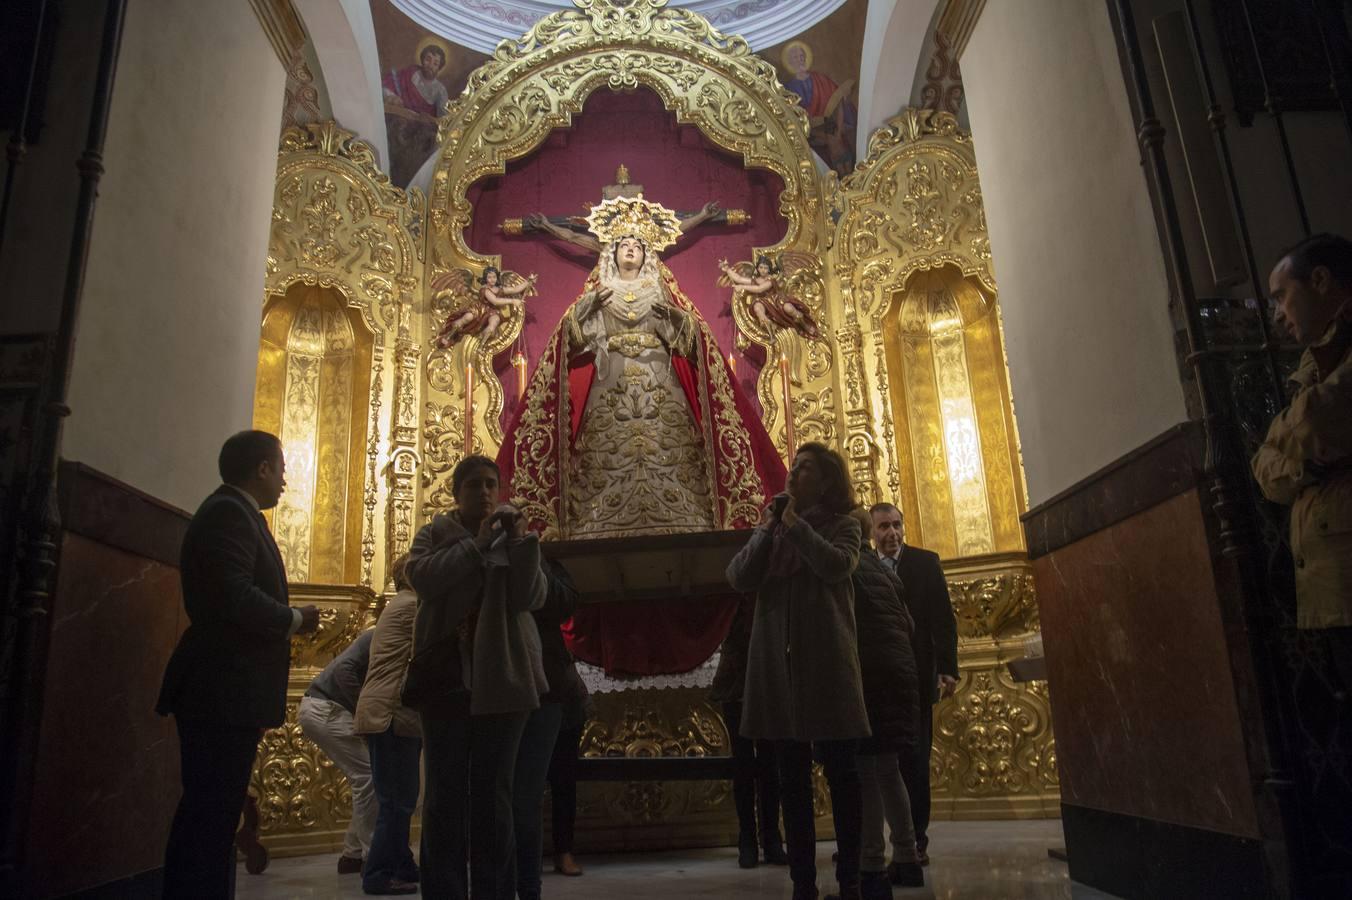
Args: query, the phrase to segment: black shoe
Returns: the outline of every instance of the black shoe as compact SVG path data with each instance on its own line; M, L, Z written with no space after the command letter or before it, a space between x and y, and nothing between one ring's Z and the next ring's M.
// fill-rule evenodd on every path
M908 887L924 887L924 874L920 863L901 863L893 862L888 866L887 873L888 879L892 885Z
M363 884L363 892L368 895L407 895L416 894L419 889L417 884L393 879L383 885L367 887Z
M861 872L860 889L861 900L892 900L892 891L888 871L875 871L873 872Z
M755 868L758 864L758 853L756 843L754 839L740 839L738 847L738 864L740 868L747 869Z
M339 856L337 863L337 873L341 875L344 874L360 874L363 866L363 859L359 857Z
M787 865L789 860L784 848L782 840L778 834L767 834L762 836L761 843L764 863L775 865Z
M800 885L795 884L793 888L792 900L818 900L818 892L815 884Z

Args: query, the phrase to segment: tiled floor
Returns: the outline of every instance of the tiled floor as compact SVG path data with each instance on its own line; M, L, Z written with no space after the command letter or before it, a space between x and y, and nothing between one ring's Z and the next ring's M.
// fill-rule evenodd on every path
M894 898L949 898L971 900L1111 900L1110 895L1069 882L1065 864L1047 858L1047 847L1063 844L1059 820L1021 822L940 822L931 826L931 865L926 870L927 888L894 890ZM691 898L727 898L731 900L786 900L791 892L786 868L764 866L751 870L737 869L735 848L579 857L587 873L581 878L567 878L545 871L544 894L547 900L577 900L599 898L658 900L687 900ZM335 856L277 859L263 875L252 876L239 869L236 897L240 900L289 900L293 898L362 898L359 875L337 876ZM830 855L835 845L824 842L819 845L819 887L832 890Z

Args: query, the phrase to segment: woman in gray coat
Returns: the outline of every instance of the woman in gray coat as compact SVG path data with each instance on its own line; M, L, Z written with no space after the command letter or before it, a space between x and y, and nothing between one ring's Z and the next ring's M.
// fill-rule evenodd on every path
M789 490L766 509L762 522L728 568L728 578L735 591L757 593L747 665L741 733L746 738L775 740L779 765L782 801L794 900L813 900L817 897L811 767L814 752L823 765L830 789L839 854L836 873L842 899L858 899L860 874L861 791L856 757L858 741L870 734L861 683L851 576L859 560L861 528L850 513L856 501L842 457L821 444L809 443L800 447L789 475Z
M530 612L545 603L547 586L537 534L528 532L517 508L498 504L499 472L496 462L480 455L463 458L451 475L457 509L437 516L415 535L404 570L418 597L413 653L404 689L403 701L419 711L424 744L426 787L422 824L422 891L424 896L460 900L512 900L516 890L516 859L512 800L516 755L528 717L548 688L537 626Z

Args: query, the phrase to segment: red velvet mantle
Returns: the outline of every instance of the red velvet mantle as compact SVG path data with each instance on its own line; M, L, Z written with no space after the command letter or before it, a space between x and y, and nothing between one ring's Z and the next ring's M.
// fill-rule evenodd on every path
M545 377L572 400L551 440L572 441L593 375L585 361L569 369L557 343L556 327L571 303L582 293L596 257L538 234L510 237L497 230L502 221L539 212L549 215L581 214L615 178L617 166L624 164L649 198L675 210L694 211L710 200L751 213L750 225L704 225L689 234L663 257L682 294L708 324L698 360L676 360L690 400L698 393L700 374L717 365L732 380L736 412L745 424L763 496L782 490L785 468L763 428L754 384L763 358L740 356L734 377L725 362L734 349L729 289L717 287L718 259L750 259L752 247L772 245L784 235L785 225L777 210L783 181L772 172L744 168L741 159L716 147L693 126L678 124L657 95L644 89L622 94L602 89L592 95L569 129L555 131L533 155L509 164L505 174L477 182L467 194L475 212L465 240L479 253L500 254L504 267L522 273L539 272L539 296L529 299L522 343L532 370L532 391L541 378L540 363L554 370L557 379ZM606 603L583 607L564 634L577 657L616 673L646 675L687 671L706 661L727 635L737 596L684 601ZM517 431L522 412L515 403L515 377L505 353L494 364L508 391L504 419L507 437L498 458L507 485L517 468ZM755 518L742 513L720 527L751 527Z

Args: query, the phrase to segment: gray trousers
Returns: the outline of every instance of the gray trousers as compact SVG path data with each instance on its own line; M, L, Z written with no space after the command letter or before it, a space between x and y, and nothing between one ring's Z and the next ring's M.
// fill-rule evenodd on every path
M908 795L898 767L897 753L858 755L858 767L863 796L861 872L877 872L886 870L886 845L883 832L884 819L890 828L893 863L917 863L916 842Z
M352 858L361 858L368 854L378 810L365 735L354 734L353 716L338 704L325 699L306 696L300 700L297 719L303 733L322 750L346 777L351 791L352 803L352 816L344 838L343 855Z

